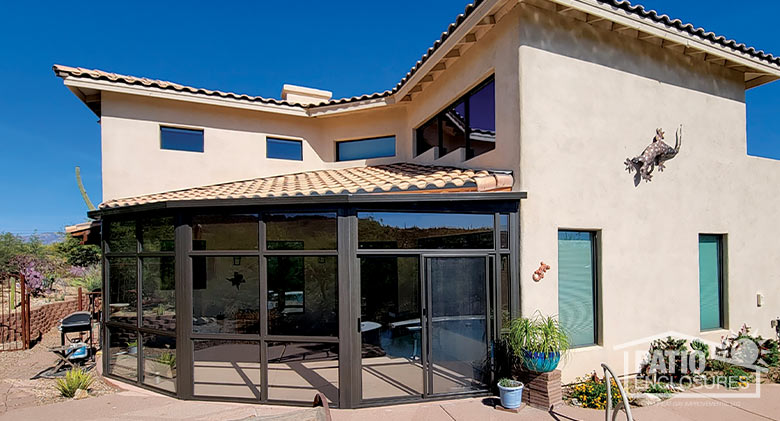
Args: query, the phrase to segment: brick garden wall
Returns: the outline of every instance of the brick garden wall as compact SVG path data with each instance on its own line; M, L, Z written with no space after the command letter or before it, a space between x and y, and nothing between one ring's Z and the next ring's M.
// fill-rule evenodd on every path
M35 308L31 309L30 324L31 338L34 339L47 332L52 328L56 326L61 319L69 314L78 310L78 301L75 299L51 303Z

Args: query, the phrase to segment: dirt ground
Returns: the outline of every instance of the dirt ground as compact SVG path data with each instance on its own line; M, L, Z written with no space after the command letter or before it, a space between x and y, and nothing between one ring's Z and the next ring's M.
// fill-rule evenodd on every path
M10 410L42 405L64 401L69 399L61 396L55 387L56 381L52 379L39 379L31 380L32 377L55 364L58 359L47 348L60 345L60 335L57 329L53 328L43 336L42 340L28 350L4 352L0 352L0 415ZM89 391L89 396L98 396L115 393L116 389L104 382L93 370L95 380Z

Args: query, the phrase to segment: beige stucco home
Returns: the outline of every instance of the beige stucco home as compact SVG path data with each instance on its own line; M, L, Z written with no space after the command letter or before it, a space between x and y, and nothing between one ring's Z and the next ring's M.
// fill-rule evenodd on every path
M186 399L217 399L306 404L318 390L337 406L350 407L484 392L494 383L492 346L510 317L539 313L559 316L576 347L561 367L565 381L595 370L602 361L627 374L637 366L624 364L624 344L670 331L714 340L746 323L765 336L774 335L769 322L780 316L779 163L746 154L745 91L780 78L779 58L625 2L588 0L484 0L468 6L394 88L360 97L333 99L328 91L284 84L280 100L191 87L163 81L58 65L53 69L67 87L101 119L104 203L91 216L102 218L106 281L105 367L110 376ZM658 127L666 133L658 159L638 157L653 140ZM540 261L551 267L539 277Z

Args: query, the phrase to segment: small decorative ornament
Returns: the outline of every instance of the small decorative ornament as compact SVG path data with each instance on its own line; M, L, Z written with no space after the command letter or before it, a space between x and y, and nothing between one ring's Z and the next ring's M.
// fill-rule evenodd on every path
M540 267L533 273L532 277L535 282L539 282L542 278L543 279L547 270L550 270L551 267L543 262L540 262Z
M239 290L241 284L246 282L243 276L243 275L238 272L234 272L234 275L230 278L225 279L228 281Z
M676 132L676 139L675 146L671 147L663 141L664 137L664 131L660 128L656 129L656 133L650 145L645 148L641 155L631 158L627 158L625 162L626 170L630 173L636 170L635 185L639 184L640 177L647 182L651 181L653 171L657 165L660 173L665 169L664 162L673 158L679 153L682 137L682 124Z

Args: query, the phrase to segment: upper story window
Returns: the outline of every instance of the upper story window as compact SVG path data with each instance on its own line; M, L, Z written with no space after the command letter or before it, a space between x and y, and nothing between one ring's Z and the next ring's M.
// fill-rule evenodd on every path
M460 148L466 148L466 160L495 149L495 81L493 75L465 95L448 106L440 113L417 129L416 142L416 154L419 155L434 147L438 147L440 157Z
M345 141L337 142L337 161L343 161L376 158L389 157L393 157L396 153L396 140L394 135L384 137Z
M204 152L204 134L203 130L186 129L160 126L160 144L162 149L196 152Z
M267 158L291 160L303 161L302 152L302 141L298 140L281 139L269 137L266 140L266 146Z

